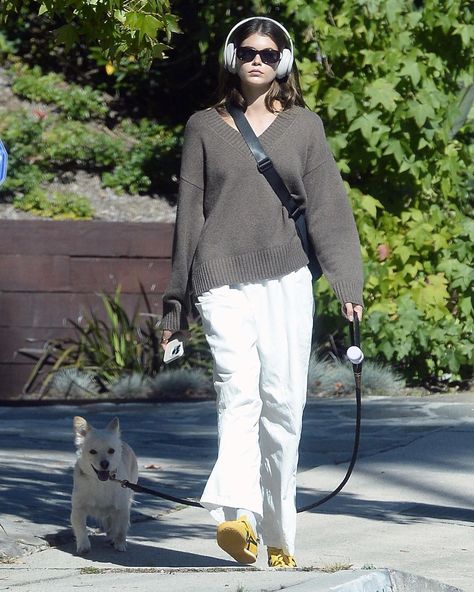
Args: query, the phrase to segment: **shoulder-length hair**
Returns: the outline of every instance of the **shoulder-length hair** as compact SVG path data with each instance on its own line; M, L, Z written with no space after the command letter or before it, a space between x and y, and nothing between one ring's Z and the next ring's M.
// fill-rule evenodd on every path
M265 106L271 112L276 113L275 103L279 101L284 111L295 105L304 107L305 105L299 81L299 74L294 62L292 70L288 76L279 80L275 78L265 98ZM235 32L231 40L236 48L248 37L255 33L269 36L276 44L280 52L289 45L283 30L271 21L256 18L244 23ZM213 106L222 114L226 113L225 105L229 101L246 111L247 104L241 90L239 75L228 72L221 64L219 75L218 102Z

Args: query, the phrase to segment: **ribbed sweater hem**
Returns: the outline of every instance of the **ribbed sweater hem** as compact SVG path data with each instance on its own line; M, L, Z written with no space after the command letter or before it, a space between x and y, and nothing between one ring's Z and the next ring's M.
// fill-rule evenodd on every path
M296 237L286 244L271 248L229 257L217 258L204 262L193 269L192 281L194 294L198 295L211 289L224 285L253 282L279 277L295 271L308 264L308 260L301 246L300 239Z

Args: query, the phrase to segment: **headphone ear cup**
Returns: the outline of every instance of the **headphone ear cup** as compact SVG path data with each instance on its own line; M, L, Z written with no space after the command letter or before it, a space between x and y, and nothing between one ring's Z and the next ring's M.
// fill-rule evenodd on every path
M277 70L276 77L280 79L285 77L289 75L292 69L293 61L293 56L291 50L284 48L282 53L282 57L279 63Z
M225 49L224 58L224 67L231 73L236 73L236 49L233 43L229 43Z

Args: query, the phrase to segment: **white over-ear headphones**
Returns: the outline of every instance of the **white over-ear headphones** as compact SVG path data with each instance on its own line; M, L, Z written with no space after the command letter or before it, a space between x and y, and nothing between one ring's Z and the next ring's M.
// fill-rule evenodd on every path
M233 42L229 42L233 34L240 26L249 21L256 20L264 20L272 22L280 28L284 33L288 41L290 48L283 48L282 56L276 71L276 79L282 79L289 75L292 69L294 54L293 43L289 33L281 24L271 18L257 16L259 17L251 17L241 21L231 29L226 39L223 52L224 58L224 68L231 73L236 73L237 69L236 62L236 48Z

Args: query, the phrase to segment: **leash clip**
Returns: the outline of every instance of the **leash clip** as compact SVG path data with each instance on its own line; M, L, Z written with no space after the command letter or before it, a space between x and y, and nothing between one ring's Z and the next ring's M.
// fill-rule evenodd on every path
M109 474L109 480L112 481L118 482L123 488L127 488L129 484L129 481L127 480L121 480L117 479L116 474L117 473Z

